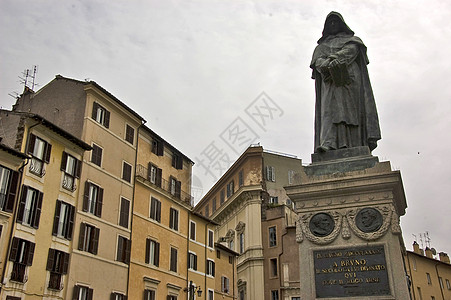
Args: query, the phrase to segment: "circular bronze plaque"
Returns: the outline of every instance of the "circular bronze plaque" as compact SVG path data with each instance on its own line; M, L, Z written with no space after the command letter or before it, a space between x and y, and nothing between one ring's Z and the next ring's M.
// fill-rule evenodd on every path
M313 216L310 220L309 225L310 231L316 236L323 237L329 235L333 230L335 226L335 223L333 219L329 214L325 213L318 213Z
M382 225L383 219L381 213L377 210L373 208L365 208L361 210L360 210L357 215L355 221L357 226L361 231L366 233L378 231Z

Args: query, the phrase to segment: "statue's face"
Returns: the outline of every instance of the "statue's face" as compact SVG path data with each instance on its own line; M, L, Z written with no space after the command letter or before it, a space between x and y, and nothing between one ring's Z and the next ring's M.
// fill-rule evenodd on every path
M326 22L326 28L328 33L332 35L338 34L339 32L343 31L343 23L339 17L335 15L333 15L329 17Z

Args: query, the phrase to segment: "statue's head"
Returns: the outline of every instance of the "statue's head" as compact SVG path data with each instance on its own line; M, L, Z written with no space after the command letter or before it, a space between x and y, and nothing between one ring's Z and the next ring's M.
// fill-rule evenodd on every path
M327 15L322 35L322 39L321 37L320 41L328 36L333 35L335 35L339 33L345 33L350 35L354 35L354 32L348 27L344 21L344 20L340 13L336 12L332 12Z

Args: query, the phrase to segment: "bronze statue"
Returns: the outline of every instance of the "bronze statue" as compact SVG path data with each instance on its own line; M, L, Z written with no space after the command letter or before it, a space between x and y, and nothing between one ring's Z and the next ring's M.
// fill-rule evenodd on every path
M315 111L315 152L323 152L331 150L364 146L368 146L371 151L377 147L377 141L381 138L377 111L367 69L368 60L366 52L366 47L363 43L346 24L340 14L336 12L331 12L326 19L323 32L314 51L312 61L310 66L313 70L312 78L315 79L316 100Z

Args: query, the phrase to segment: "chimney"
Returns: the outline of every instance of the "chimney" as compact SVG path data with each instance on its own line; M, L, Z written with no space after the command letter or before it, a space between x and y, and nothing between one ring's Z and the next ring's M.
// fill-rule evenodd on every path
M447 253L443 252L441 252L440 251L439 256L440 261L445 263L450 264L450 259Z
M413 252L417 254L423 255L423 254L420 248L419 249L419 244L415 241L414 240L413 247Z
M425 250L426 256L426 257L431 258L433 258L433 254L431 249L428 247L427 246Z

